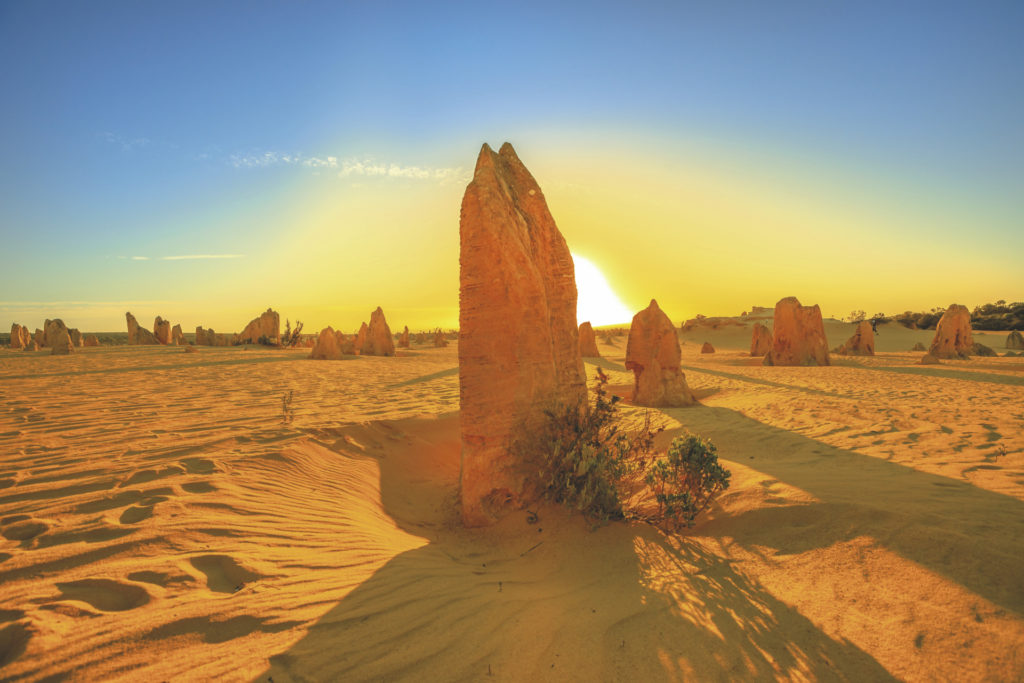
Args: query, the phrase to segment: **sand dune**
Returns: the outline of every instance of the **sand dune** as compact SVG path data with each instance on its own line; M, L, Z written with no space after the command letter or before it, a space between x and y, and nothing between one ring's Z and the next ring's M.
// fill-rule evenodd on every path
M99 680L476 680L903 679L1014 680L1024 676L1024 379L1022 359L985 358L921 367L907 350L924 333L882 328L875 358L841 359L831 368L767 368L745 355L750 331L730 328L684 336L683 368L702 405L654 413L670 430L688 428L712 438L733 474L733 485L707 518L688 534L669 536L638 522L592 528L579 517L548 507L512 515L493 529L460 528L454 503L459 465L457 350L419 347L397 357L315 363L299 352L233 348L95 348L67 357L0 351L0 678ZM621 392L632 383L622 364L625 344L603 344L601 365ZM828 327L830 344L844 341L848 327ZM703 340L716 346L716 354L699 354ZM644 412L627 406L627 417L638 421Z

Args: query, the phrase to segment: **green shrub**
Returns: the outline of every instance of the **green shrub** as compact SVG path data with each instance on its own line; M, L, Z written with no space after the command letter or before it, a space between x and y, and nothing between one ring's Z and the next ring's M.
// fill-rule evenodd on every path
M672 442L666 457L655 461L647 472L646 481L654 493L659 506L659 520L674 526L681 524L691 528L697 516L709 507L716 497L728 488L731 473L719 464L716 448L710 441L688 432L684 436L675 438Z

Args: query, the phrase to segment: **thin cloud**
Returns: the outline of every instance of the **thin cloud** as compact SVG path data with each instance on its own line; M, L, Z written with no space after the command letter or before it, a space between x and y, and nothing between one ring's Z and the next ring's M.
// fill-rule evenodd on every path
M111 144L119 145L125 151L130 151L134 149L147 146L151 143L150 139L143 137L129 138L109 132L99 133L100 138Z
M170 261L183 260L212 259L231 259L244 258L244 255L238 254L193 254L191 255L184 255L166 256L160 257L160 260L166 260Z
M316 156L304 157L299 154L287 154L270 151L245 154L234 154L229 157L228 163L236 168L263 168L282 165L302 166L313 169L337 169L337 177L342 178L357 176L436 181L444 183L454 181L468 181L471 175L461 167L424 167L391 163L378 162L368 158L349 158L341 160L335 156Z
M150 257L146 256L130 256L131 260L142 261L146 261L150 260Z

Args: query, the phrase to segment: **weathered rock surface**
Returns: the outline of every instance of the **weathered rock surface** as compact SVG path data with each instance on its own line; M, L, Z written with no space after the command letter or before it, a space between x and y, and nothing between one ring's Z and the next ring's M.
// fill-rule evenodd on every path
M71 328L68 330L69 336L70 335L73 346L78 347L83 347L83 338L81 332L76 328Z
M32 337L38 348L42 348L45 343L45 332L37 327Z
M788 297L779 301L775 306L771 348L764 358L763 365L788 366L830 366L830 360L821 312L818 306L804 306L794 297Z
M98 338L94 335L86 335L83 341L83 346L88 347L96 347L100 346Z
M684 406L696 403L696 397L687 384L681 368L681 353L676 331L667 315L661 309L653 298L648 307L633 317L627 342L625 367L634 372L634 391L633 402L638 405L653 406Z
M405 326L398 341L398 347L403 348L410 348L410 335L409 330L407 326Z
M139 326L137 320L130 312L126 312L126 317L128 333L128 344L133 345L154 345L159 343L154 334L148 330Z
M979 342L972 343L970 354L985 357L993 357L998 355L993 349Z
M171 331L171 344L176 345L184 345L185 341L182 329L180 324L175 324Z
M161 316L156 316L154 323L153 334L159 344L168 345L171 343L171 325L169 321L163 320Z
M701 354L712 354L716 352L713 346L710 342L704 342L701 349Z
M590 322L585 322L580 324L578 332L579 336L579 343L580 353L582 357L600 357L600 353L596 342L595 333Z
M462 519L469 527L490 524L510 510L524 504L529 484L515 447L532 426L545 419L544 411L558 405L583 408L586 400L585 374L579 347L576 317L577 293L571 254L549 211L542 190L507 142L497 154L484 144L462 202L460 224L460 309L459 366L462 446L461 489ZM448 345L440 329L435 335L435 346Z
M928 351L932 355L941 358L968 358L972 352L974 344L970 324L970 312L964 305L952 304L944 313L937 326L935 335Z
M195 345L210 345L207 332L202 326L197 326L195 330Z
M753 357L765 356L771 349L772 337L771 333L766 326L759 322L754 324L752 332L752 336L750 354Z
M1024 336L1018 331L1011 331L1006 338L1005 348L1010 349L1024 349Z
M363 322L355 335L354 342L354 349L356 353L360 352L365 344L368 332L368 327L367 323Z
M66 355L74 352L74 346L67 327L60 318L53 320L46 320L44 326L44 336L47 347L51 348L51 355Z
M930 353L926 353L920 360L918 364L925 365L936 364L940 364L939 358L934 355Z
M310 355L310 359L333 360L339 360L344 356L339 345L338 332L329 326L320 331Z
M60 319L51 320L47 319L44 324L44 341L42 346L52 348L59 344L63 344L63 336L69 335L69 331L64 322Z
M837 354L846 355L873 356L875 347L874 336L874 332L869 321L861 321L858 325L853 335L843 344L837 350Z
M31 338L27 328L16 323L13 323L11 328L10 347L11 349L18 350L25 348L28 344Z
M360 349L360 355L383 356L394 356L395 348L391 332L381 308L377 307L371 314L370 321Z
M248 343L253 344L260 343L260 338L265 338L268 345L280 345L280 317L278 313L269 308L258 317L249 322L237 339L237 343Z
M441 328L437 329L433 339L433 343L436 348L442 348L448 346L448 341Z
M33 337L26 345L22 350L25 351L37 351L41 348Z

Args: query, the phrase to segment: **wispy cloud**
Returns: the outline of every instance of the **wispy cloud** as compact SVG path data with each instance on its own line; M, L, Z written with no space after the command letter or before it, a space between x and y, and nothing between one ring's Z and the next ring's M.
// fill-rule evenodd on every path
M186 255L164 256L160 257L160 260L166 260L170 261L183 260L212 259L231 259L244 258L244 255L238 254L193 254L191 255Z
M102 139L111 144L118 145L125 151L130 151L137 148L148 146L151 142L150 138L140 137L130 138L110 132L104 132L97 135Z
M150 258L146 256L130 256L131 260L142 261L146 261L150 260Z
M304 157L300 154L290 154L267 151L254 153L230 155L228 163L236 168L262 168L281 165L290 165L301 166L313 169L337 169L337 176L341 178L357 176L437 181L441 182L462 181L468 182L471 174L460 167L422 167L389 162L379 162L369 158L351 158L341 159L332 155Z

